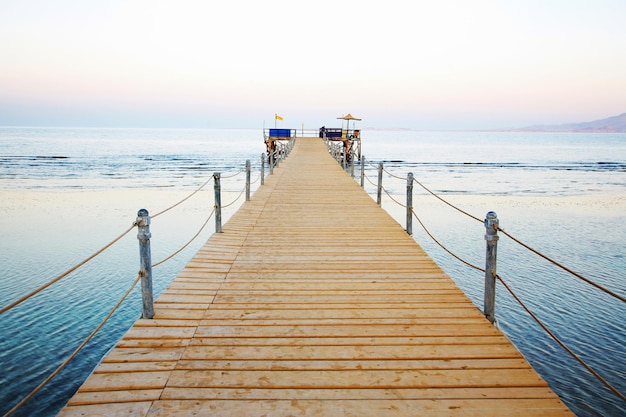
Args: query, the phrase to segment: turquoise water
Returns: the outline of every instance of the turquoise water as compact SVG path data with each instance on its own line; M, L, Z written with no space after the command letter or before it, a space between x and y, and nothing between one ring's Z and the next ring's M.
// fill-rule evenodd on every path
M125 230L144 203L153 213L165 207L171 198L156 203L142 200L145 190L172 192L177 196L190 193L217 171L223 173L225 190L235 197L243 185L243 175L235 175L249 158L257 171L264 148L261 130L0 128L0 190L11 193L38 192L25 206L14 198L0 202L0 307L7 304L76 264ZM626 212L621 211L626 195L626 135L498 132L418 132L363 129L363 147L369 180L376 181L376 165L381 161L392 176L385 175L384 186L401 200L406 188L405 175L411 170L419 181L443 197L481 219L490 210L497 211L502 229L582 274L626 296L624 245L626 241ZM111 308L135 278L138 268L136 231L132 232L107 252L45 292L0 316L0 412L4 413L32 389L74 349ZM553 331L618 389L626 392L626 306L533 256L505 237L500 237L497 270ZM626 406L558 347L499 286L497 290L496 313L499 325L577 415L625 415ZM16 415L55 415L100 360L140 314L139 294L136 290L98 335L74 361ZM484 262L484 225L437 202L415 186L414 209L439 240L462 257L481 267ZM153 221L153 261L158 261L184 244L203 222L212 207L212 184L184 206ZM477 304L482 307L482 275L447 255L414 223L414 237ZM155 269L155 292L161 292L212 233L212 224L179 257ZM403 225L404 211L386 198L383 205ZM376 189L367 181L366 189L373 195Z

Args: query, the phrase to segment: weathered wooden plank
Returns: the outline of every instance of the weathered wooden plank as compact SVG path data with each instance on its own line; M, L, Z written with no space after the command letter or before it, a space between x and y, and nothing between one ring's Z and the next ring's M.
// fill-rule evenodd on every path
M496 334L494 330L481 325L480 321L476 318L462 322L458 319L454 324L448 319L442 319L439 323L409 324L394 324L382 325L369 323L360 325L356 324L320 325L296 325L274 324L266 326L239 325L205 326L198 326L195 337L231 337L235 336L252 337L346 337L405 336L409 335L416 336L454 336L460 337L473 336L482 336Z
M438 308L442 307L442 303L433 302L429 303L421 302L401 302L401 300L396 300L396 302L376 303L335 303L331 304L325 303L320 303L315 301L305 304L297 303L215 303L211 305L209 310L212 315L214 311L223 310L254 311L276 311L278 315L281 310L292 310L305 309L313 314L318 311L331 310L329 311L348 310L354 310L358 311L367 310L404 310ZM455 303L450 302L445 304L446 309L454 309L458 308L462 309L471 308L477 309L476 305L469 307L465 299Z
M349 399L335 400L273 400L234 401L227 400L172 400L155 402L149 413L149 417L202 415L221 416L362 416L384 417L389 416L411 416L415 415L426 416L500 417L504 415L518 417L539 416L543 417L572 416L571 412L557 399L463 400L404 400L400 399L390 400L368 401Z
M188 345L192 339L187 338L181 339L135 339L125 338L120 340L116 346L116 347L121 348L149 348L153 349L172 348L184 347Z
M496 369L500 370L513 369L530 369L530 365L521 358L510 358L496 359L492 358L482 359L471 358L471 359L377 359L369 360L317 360L313 359L297 360L269 359L261 360L239 359L218 360L204 359L183 359L177 362L176 370L270 370L274 371L283 370L324 370L328 371L353 370L418 370L427 369L431 370L448 369L466 370L471 369Z
M314 309L283 309L279 310L269 309L249 309L241 306L237 309L211 309L203 322L204 326L208 320L266 320L287 319L291 320L348 319L386 319L393 318L398 319L435 318L451 318L476 317L476 307L465 304L451 308L441 308L441 304L432 304L430 308L420 305L413 308L361 309L348 308L340 309L327 307Z
M82 417L86 416L95 417L110 417L135 416L139 417L148 415L150 408L154 403L150 401L145 402L120 402L112 404L99 404L81 405L66 407L59 412L58 417ZM70 405L72 405L72 400L70 400Z
M468 337L450 336L392 336L386 335L374 337L360 337L349 335L345 335L338 337L297 337L281 338L274 335L267 337L249 337L245 335L238 335L231 337L195 337L190 341L190 345L201 346L278 346L282 345L295 346L327 346L366 345L373 346L380 345L389 346L393 345L412 346L417 345L421 346L430 345L495 345L500 344L509 345L510 341L502 335L494 334Z
M326 303L330 304L335 303L344 304L352 301L359 304L364 303L396 302L396 304L437 302L443 304L448 303L458 303L459 299L457 294L447 294L425 290L418 294L404 294L401 296L373 294L359 294L351 297L350 294L338 294L326 293L315 296L296 295L280 293L259 295L233 294L222 295L221 293L217 294L214 303L242 304L257 303L274 303L279 304L284 303L305 305L307 301L315 303Z
M170 376L173 371L135 372L122 373L118 372L112 373L93 373L80 388L80 392L91 391L103 391L138 390L163 389Z
M67 403L72 406L99 404L103 405L103 411L110 407L113 413L113 405L117 403L135 403L147 401L151 402L159 399L162 393L161 389L155 389L151 390L140 390L118 391L79 392ZM128 409L126 415L136 416L142 414L135 414L135 410ZM85 407L84 410L93 410L96 408L90 407ZM94 415L90 412L81 415L86 416ZM106 416L115 414L103 414ZM147 409L144 411L147 413Z
M154 339L181 338L191 338L194 334L197 328L192 326L188 327L149 327L135 326L129 329L125 337L129 338L138 339L144 338L145 339L150 338Z
M144 361L148 362L161 361L177 361L181 358L185 348L177 347L163 347L158 349L152 348L137 348L123 347L118 344L103 360L104 363L108 363L119 362L123 363L134 362L140 362Z
M385 345L351 345L345 346L307 345L287 346L289 345L267 346L189 346L185 351L182 358L187 360L198 359L234 359L262 360L267 359L294 360L382 360L389 359L404 360L427 359L438 360L506 358L522 358L521 354L512 345L496 345L434 345L415 345L411 346Z
M390 400L394 401L405 400L456 399L554 399L554 393L547 387L502 387L436 388L409 388L387 389L371 388L361 389L357 388L351 389L288 389L236 388L181 388L167 387L163 393L161 400L187 400L191 399L208 400L233 399L248 400L290 400L296 398L302 400L341 400L345 399L380 400Z
M303 332L303 327L310 327L312 332L325 331L329 327L342 327L338 330L334 329L336 334L345 330L352 331L357 335L361 332L366 331L365 335L375 335L390 332L389 335L396 335L399 330L404 334L414 334L415 326L428 329L427 325L436 325L441 329L461 335L470 335L476 333L468 333L471 328L466 329L465 325L478 324L481 331L485 331L480 321L475 314L469 314L452 316L418 317L401 318L397 317L353 318L342 317L338 318L302 318L264 319L250 320L245 318L235 319L212 319L210 312L200 323L198 336L206 335L207 327L232 327L241 330L246 326L253 326L262 331L267 330L278 329L289 326ZM222 333L222 329L216 329L217 332ZM374 333L377 329L381 329L379 333ZM366 328L358 330L357 326Z

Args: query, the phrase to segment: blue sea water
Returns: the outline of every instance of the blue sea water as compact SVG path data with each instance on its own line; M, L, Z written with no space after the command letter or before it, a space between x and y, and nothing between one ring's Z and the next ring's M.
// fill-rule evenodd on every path
M223 172L225 189L234 197L243 184L242 165L249 158L257 172L264 147L261 130L0 128L0 189L6 197L34 191L27 207L14 197L0 201L0 307L4 306L89 256L129 226L145 190L169 192L176 196L191 193L215 172ZM384 187L397 199L403 199L408 171L432 191L481 219L490 210L497 211L502 229L577 272L625 296L625 280L626 203L626 134L536 133L512 132L426 132L362 129L367 180L376 181L376 166L381 161L385 168ZM135 231L96 259L44 292L0 316L0 413L4 414L57 366L108 313L136 276L138 265ZM626 305L547 263L503 236L498 247L498 272L551 330L622 393L626 392ZM498 324L551 386L579 416L625 416L626 406L550 339L499 285L496 304ZM15 415L55 415L100 360L141 313L137 289L76 359ZM484 225L444 205L415 185L414 209L434 236L456 254L479 266L484 266ZM203 222L212 207L212 184L178 212L153 221L153 259L158 261L185 243ZM450 257L414 223L414 237L481 309L483 282L481 274ZM162 291L212 233L211 225L180 255L155 270L155 293ZM386 196L382 205L403 225L405 212ZM120 192L127 197L123 200L105 201ZM375 197L375 187L366 180L366 190Z

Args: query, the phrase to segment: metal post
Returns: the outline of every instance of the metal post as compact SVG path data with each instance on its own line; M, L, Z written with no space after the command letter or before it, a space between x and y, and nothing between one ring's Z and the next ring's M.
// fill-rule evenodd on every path
M221 205L221 185L220 181L221 175L219 172L215 172L213 176L214 178L214 198L215 202L214 206L215 212L215 233L222 233Z
M154 315L153 290L152 285L152 268L150 244L151 235L149 226L150 220L148 210L144 209L140 209L137 214L137 218L136 223L138 227L138 233L137 237L139 241L140 263L141 286L143 305L143 312L142 317L145 319L152 319Z
M409 172L407 178L406 214L406 230L409 235L412 235L413 201L413 179L414 177L412 172Z
M382 189L383 169L383 162L379 163L378 172L378 176L377 197L377 204L381 206L382 200Z
M274 152L271 152L269 155L269 160L268 158L270 173L270 175L273 174L274 160Z
M486 242L485 284L484 297L484 313L490 322L494 324L495 318L495 295L496 273L496 266L497 244L499 237L497 233L499 221L495 212L491 211L486 214L484 222L486 230L485 238Z
M361 179L360 184L362 188L364 188L365 182L365 158L362 154L360 158L361 170Z
M261 175L260 182L261 180L261 185L264 185L265 167L265 153L262 153L261 156Z
M354 178L355 171L354 164L354 156L355 156L353 151L351 151L351 156L350 160L351 168L350 174L351 172L351 178Z
M246 201L250 201L250 189L251 177L251 167L250 160L246 160Z

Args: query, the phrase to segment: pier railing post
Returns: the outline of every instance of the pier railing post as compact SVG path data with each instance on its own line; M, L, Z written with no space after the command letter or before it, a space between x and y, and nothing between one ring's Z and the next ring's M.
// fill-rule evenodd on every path
M261 167L260 180L260 184L263 185L264 185L265 167L265 153L262 153L261 156Z
M413 181L414 177L412 172L409 172L407 176L407 185L406 208L406 230L409 235L412 235L413 201Z
M268 157L269 157L268 161L269 165L270 175L274 174L273 173L274 163L274 151L270 153Z
M378 176L377 197L377 204L380 206L382 202L382 189L383 169L383 163L381 162L378 167Z
M365 182L365 158L362 154L360 159L361 169L361 177L360 184L362 188L364 188Z
M355 159L354 161L355 154L353 150L352 149L350 156L351 156L350 161L350 170L351 178L354 178L355 174Z
M154 315L153 289L152 284L152 266L150 244L151 235L149 226L150 224L150 217L147 209L140 209L137 214L137 218L136 223L138 227L138 233L137 237L139 242L140 262L141 287L143 306L142 318L146 319L152 319Z
M215 172L213 176L214 178L214 198L215 204L214 202L215 216L215 233L222 233L222 229L221 206L221 180L220 182L221 175L219 172Z
M495 320L495 306L496 274L497 242L499 238L497 233L499 221L495 212L491 211L486 214L484 222L486 230L485 238L486 242L485 284L484 297L484 314L492 324Z
M251 165L250 160L246 160L246 201L250 201L250 196L251 176Z

